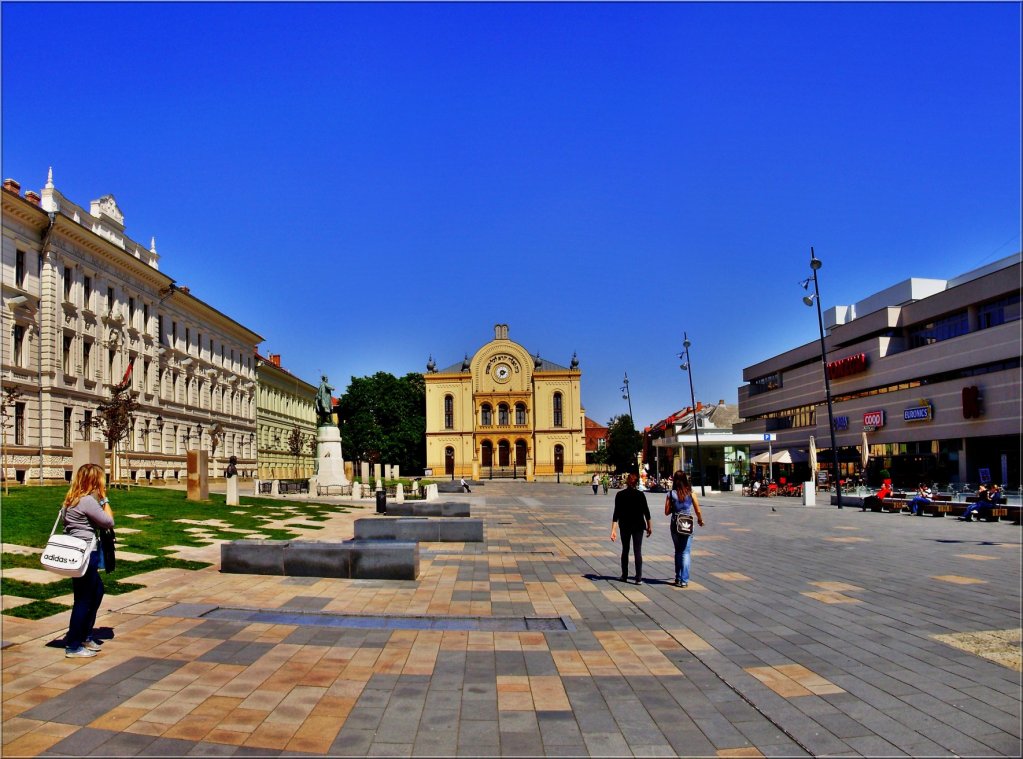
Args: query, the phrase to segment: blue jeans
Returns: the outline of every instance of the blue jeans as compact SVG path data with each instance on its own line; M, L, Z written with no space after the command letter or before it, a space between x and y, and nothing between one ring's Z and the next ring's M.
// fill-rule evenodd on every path
M912 514L916 515L918 513L918 509L923 505L930 504L931 502L929 499L917 496L913 498L910 504Z
M104 595L104 586L98 570L101 563L101 551L92 551L89 562L89 568L81 578L72 578L74 599L69 628L65 638L65 647L74 650L79 648L92 632L98 611Z
M690 575L691 557L691 548L694 535L681 535L674 528L674 518L670 521L671 529L671 535L674 546L675 580L688 583Z

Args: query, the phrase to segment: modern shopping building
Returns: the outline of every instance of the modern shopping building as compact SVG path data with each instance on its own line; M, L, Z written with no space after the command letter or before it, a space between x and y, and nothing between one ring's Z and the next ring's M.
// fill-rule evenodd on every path
M827 362L833 399L834 431L842 476L862 474L873 484L882 468L888 469L899 486L913 486L920 481L975 484L989 479L1013 488L1020 487L1021 380L1020 257L1019 253L948 280L910 278L852 305L832 307L825 312ZM832 459L820 342L816 340L745 368L739 394L740 421L735 432L777 434L774 451L790 448L806 451L813 435L821 469L830 469ZM864 438L870 456L865 473L861 471ZM752 448L754 454L767 450L766 442Z
M507 324L495 325L495 337L470 357L439 371L430 358L425 375L427 466L437 476L482 478L517 477L533 480L580 481L587 478L584 411L580 395L580 371L574 355L568 368L531 354L521 345L509 339Z
M281 355L272 353L267 357L256 354L257 388L256 406L258 459L257 477L262 480L285 478L306 479L313 475L316 450L316 424L315 397L318 387L302 380L281 366Z
M125 441L121 461L135 478L185 478L187 449L216 450L210 473L216 476L229 456L237 456L240 475L253 473L256 462L256 396L255 347L263 338L161 273L155 241L146 247L125 235L125 217L111 194L91 202L88 210L68 200L54 187L51 171L42 192L21 191L19 182L6 180L2 192L2 305L0 309L2 388L17 392L5 414L5 477L32 483L65 482L71 475L73 441L100 438L91 425L99 403L109 398L113 387L127 380L141 405Z

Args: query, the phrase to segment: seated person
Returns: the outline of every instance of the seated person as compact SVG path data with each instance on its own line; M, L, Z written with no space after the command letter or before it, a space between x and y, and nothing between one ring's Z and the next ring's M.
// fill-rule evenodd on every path
M918 488L918 495L912 499L910 503L912 515L917 515L920 508L921 507L932 502L933 494L930 488L921 482Z
M968 522L973 521L973 514L976 513L978 520L991 508L992 502L991 494L986 485L981 484L978 489L976 502L969 504L963 516L958 519Z
M989 489L989 494L992 505L998 505L1004 503L1004 495L1000 486L993 483Z
M864 511L868 508L879 508L884 499L890 497L893 491L890 480L885 480L882 485L880 490L875 494L864 499L861 511Z

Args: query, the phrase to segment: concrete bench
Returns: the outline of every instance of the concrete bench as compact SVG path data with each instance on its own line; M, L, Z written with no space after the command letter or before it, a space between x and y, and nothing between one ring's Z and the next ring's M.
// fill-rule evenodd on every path
M406 502L401 504L388 502L386 507L388 516L409 517L470 517L470 504L466 502Z
M438 517L371 517L354 520L354 535L356 540L381 541L391 540L425 542L482 542L484 538L483 519L460 517L453 518Z
M880 505L876 510L879 511L886 510L890 513L902 513L909 504L909 500L902 498L887 498L882 501Z
M419 573L419 547L417 542L399 541L364 541L358 540L339 542L239 540L221 544L221 571L226 573L362 579L416 580Z

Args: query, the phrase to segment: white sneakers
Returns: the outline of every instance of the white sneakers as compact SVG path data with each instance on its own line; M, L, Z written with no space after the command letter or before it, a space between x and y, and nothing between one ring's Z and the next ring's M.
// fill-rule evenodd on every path
M65 658L85 658L94 657L98 654L96 650L87 648L84 644L77 649L65 649Z

